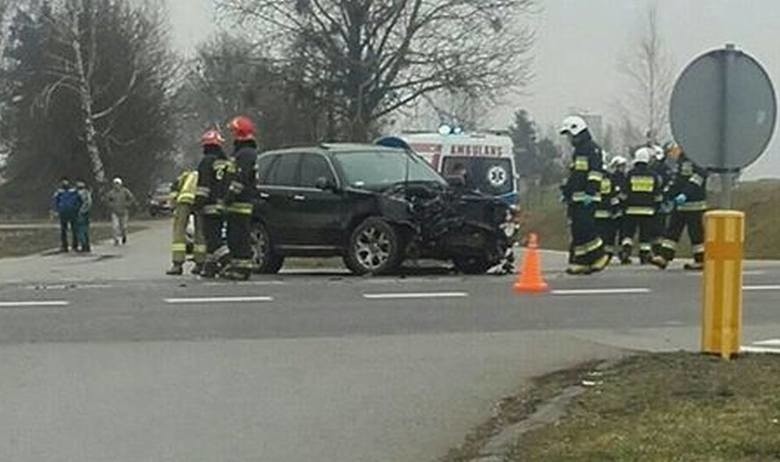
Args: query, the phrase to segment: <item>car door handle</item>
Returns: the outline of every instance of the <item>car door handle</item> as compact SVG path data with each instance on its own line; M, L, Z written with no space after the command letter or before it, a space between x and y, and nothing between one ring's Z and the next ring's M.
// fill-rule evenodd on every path
M295 195L291 197L294 201L298 201L301 202L306 200L306 197L302 195Z

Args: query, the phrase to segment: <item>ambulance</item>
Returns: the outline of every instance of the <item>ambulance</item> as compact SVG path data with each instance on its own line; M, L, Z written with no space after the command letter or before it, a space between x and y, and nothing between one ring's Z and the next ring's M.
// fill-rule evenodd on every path
M445 132L433 133L405 132L399 137L408 144L414 151L428 162L441 174L446 177L465 171L467 187L498 198L514 207L518 201L518 177L513 150L513 143L509 137L501 134L487 133L449 133Z

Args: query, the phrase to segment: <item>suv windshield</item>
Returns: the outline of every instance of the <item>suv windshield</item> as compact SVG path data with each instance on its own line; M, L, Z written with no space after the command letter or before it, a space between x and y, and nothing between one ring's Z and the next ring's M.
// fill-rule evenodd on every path
M342 172L346 183L353 187L367 189L383 189L390 186L407 181L414 182L432 182L446 186L446 181L424 160L417 156L402 150L383 150L381 151L369 151L342 153L336 153L334 157Z
M467 187L471 189L490 195L501 195L514 192L514 176L510 159L505 158L461 157L444 157L442 168L445 177L454 175L459 171L465 170Z

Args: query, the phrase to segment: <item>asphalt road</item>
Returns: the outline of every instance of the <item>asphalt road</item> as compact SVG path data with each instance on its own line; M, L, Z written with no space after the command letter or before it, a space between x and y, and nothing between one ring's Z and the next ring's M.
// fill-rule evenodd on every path
M587 360L617 357L632 349L695 349L698 343L700 276L675 269L665 272L643 267L618 267L589 278L574 278L563 275L563 255L545 252L543 259L552 294L520 297L511 291L511 276L461 277L437 270L417 271L403 278L356 278L339 271L297 271L238 284L159 276L166 267L166 229L158 227L134 236L128 248L101 247L94 257L55 256L0 260L0 360L4 366L0 387L4 402L0 423L0 460L154 461L414 461L435 460L490 414L491 404L523 384L528 378ZM745 277L745 346L772 350L780 334L780 263L750 262Z

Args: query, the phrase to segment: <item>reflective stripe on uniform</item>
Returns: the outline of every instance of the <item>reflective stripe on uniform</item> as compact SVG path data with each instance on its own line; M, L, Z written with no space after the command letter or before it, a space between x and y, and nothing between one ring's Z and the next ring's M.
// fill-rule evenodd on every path
M704 182L704 178L700 175L699 174L695 174L690 177L689 181L694 184L698 186L702 186Z
M194 203L195 197L195 195L190 193L181 193L176 199L177 204L178 203L185 204L190 204Z
M244 185L241 183L236 181L232 181L230 184L229 188L230 192L232 192L236 194L240 194L244 189Z
M588 254L600 248L603 244L603 240L601 238L597 238L589 242L580 246L574 246L574 252L575 256L583 256Z
M186 252L186 243L173 243L172 246L172 251L175 252Z
M232 203L227 208L228 213L244 215L252 215L253 207L252 203Z
M596 210L595 214L594 215L595 218L603 219L607 219L612 218L612 213L608 210Z
M211 194L211 190L210 188L201 186L197 188L197 192L196 195L200 197L207 197Z
M644 207L635 206L627 208L625 213L628 215L651 216L655 215L655 208L651 207Z
M613 214L613 218L622 218L624 216L624 212L621 210L622 211L618 211Z
M602 182L603 178L604 178L602 173L594 170L595 171L590 171L588 175L588 181L595 181Z
M651 176L636 176L630 178L631 188L631 192L652 192L655 188L655 178Z
M677 242L674 241L669 239L662 239L661 242L661 246L664 248L674 251L677 249Z
M218 204L211 204L203 207L203 214L208 215L219 215L223 213L225 209L224 205Z
M583 202L587 201L588 194L584 192L575 192L572 196L572 201L576 203ZM594 196L590 196L590 201L597 203L601 202L601 198L600 193Z
M234 259L232 260L231 261L231 267L235 268L236 269L252 269L253 267L253 261L250 259Z
M207 253L207 249L205 245L195 245L194 248L194 253L203 254Z
M687 202L680 205L677 208L678 211L687 211L691 212L696 211L704 211L707 209L707 205L706 201L697 201L693 202Z
M578 171L587 171L589 168L589 162L588 157L584 156L576 156L574 162L574 169Z
M619 205L621 201L619 197L614 197L610 200L610 204L614 206Z
M652 251L652 244L648 243L640 243L640 245L639 247L641 252L648 252Z

